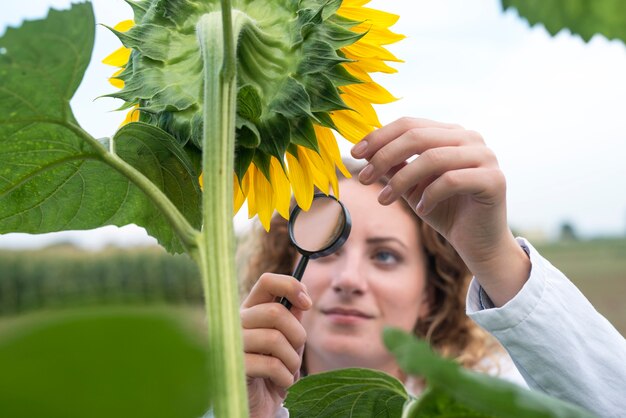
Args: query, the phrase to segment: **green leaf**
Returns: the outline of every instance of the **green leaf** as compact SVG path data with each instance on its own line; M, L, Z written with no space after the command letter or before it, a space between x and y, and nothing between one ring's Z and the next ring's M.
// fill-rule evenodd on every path
M441 406L445 407L439 416L451 416L452 411L459 408L466 408L476 414L482 414L493 417L546 418L566 417L570 418L581 417L589 418L593 415L573 405L539 392L529 390L509 382L484 374L474 372L464 369L454 361L441 358L431 351L430 347L426 342L417 340L414 336L395 329L386 329L383 338L388 349L393 353L402 369L409 374L423 376L433 391L423 402L427 403L416 409L424 408L433 409L427 402L436 402L448 398Z
M449 394L443 390L430 387L426 389L419 398L411 401L405 407L407 411L407 417L432 418L452 417L467 418L493 418L493 416L484 414L477 412L458 402Z
M196 170L192 161L182 147L177 143L173 137L161 129L144 123L131 123L121 128L115 136L117 154L151 180L174 204L192 226L199 230L202 222L201 209L201 192L198 179L199 174ZM155 237L168 251L182 252L183 248L178 245L178 241L169 224L165 222L160 213L152 214L155 209L153 204L142 192L142 199L141 206L134 217L129 217L130 221L146 228L149 234Z
M393 418L401 416L404 403L409 397L402 383L396 379L382 372L364 369L358 369L352 368L311 375L300 380L288 389L288 395L285 401L285 406L289 411L290 417L296 418L317 417L354 417L365 418L372 417L381 418L386 417Z
M253 161L256 167L257 167L269 182L271 178L270 174L271 160L271 156L261 151L256 151L253 158Z
M5 34L0 40L0 125L0 137L4 138L8 132L16 132L32 123L45 122L56 126L62 121L75 121L72 115L68 104L82 80L83 75L90 61L94 41L95 29L93 10L90 3L75 4L70 10L64 11L51 10L47 19L43 20L25 22L21 28L8 28Z
M1 319L0 335L0 415L4 418L133 418L146 417L163 418L200 417L209 408L206 394L212 385L207 372L209 361L202 334L185 326L193 317L185 311L173 307L132 305L128 306L88 306L78 309L52 309ZM127 299L129 288L123 296L118 296L118 303ZM94 260L102 260L102 254L92 256ZM116 281L120 277L106 277Z
M298 70L298 74L305 75L315 73L324 73L332 70L333 67L344 62L351 62L351 60L340 57L332 46L326 42L317 40L309 42L305 42L303 49L303 54L307 55L307 60L300 63Z
M304 85L306 86L310 99L311 104L310 107L312 112L328 112L338 110L351 110L349 106L347 106L339 94L335 85L329 78L322 74L316 74L304 77Z
M242 117L251 121L256 122L261 117L262 111L262 102L259 91L252 85L246 85L238 88L237 103L237 113Z
M275 157L281 162L291 139L290 127L288 119L280 114L275 114L274 117L262 123L259 128L261 135L261 143L258 149L265 153Z
M574 33L580 35L585 41L589 41L594 34L601 34L610 39L619 39L626 43L626 2L620 0L501 0L503 9L515 8L521 16L529 21L530 25L543 24L548 32L553 36L565 28L569 29Z
M342 26L328 22L324 32L322 31L317 35L319 39L328 43L335 49L339 49L349 45L351 45L367 34L367 32L359 33L354 32Z
M245 174L249 167L254 157L256 150L252 148L249 148L237 146L235 148L235 155L234 170L238 180L240 184L240 186Z
M270 105L270 111L273 112L279 113L287 118L294 118L304 116L314 117L311 111L311 104L309 96L304 86L292 77L288 77L283 88L276 96Z
M303 146L315 150L318 154L320 151L312 122L307 118L300 118L291 120L290 119L291 132L292 136L291 141L294 144Z
M116 157L108 153L107 149L79 127L69 107L69 101L80 83L91 57L95 28L93 12L90 3L81 3L65 11L51 11L45 20L26 22L20 29L9 29L0 40L0 46L4 52L0 57L0 233L16 232L41 233L65 230L91 229L105 225L123 225L134 223L144 227L170 251L182 252L182 245L165 217L137 186L111 166ZM159 129L141 124L131 124L119 131L115 138L118 156L135 167L161 188L194 226L199 226L199 188L193 164L172 137Z
M252 122L239 116L236 116L236 139L235 141L237 146L249 148L256 148L260 145L261 141L261 135L256 125Z

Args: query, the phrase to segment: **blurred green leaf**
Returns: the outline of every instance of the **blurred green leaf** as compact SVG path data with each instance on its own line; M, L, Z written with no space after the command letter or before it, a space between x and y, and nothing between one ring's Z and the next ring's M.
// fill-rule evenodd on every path
M8 418L137 418L141 417L176 418L199 418L208 408L207 394L209 387L207 376L208 359L202 333L192 331L193 311L175 310L158 307L132 308L108 307L53 312L49 311L0 320L0 416Z
M515 8L521 17L525 18L532 25L543 24L549 33L553 35L566 28L579 35L588 42L594 34L601 34L609 39L619 39L626 43L626 2L622 0L501 0L503 9Z
M400 417L405 402L409 397L402 383L396 379L382 372L365 369L353 369L339 370L307 376L289 388L285 406L289 411L290 417L296 418L313 417L353 417L366 418L370 417L385 418Z
M411 416L418 417L421 409L439 410L441 415L430 415L441 417L455 416L452 411L468 409L464 416L512 417L521 418L584 418L594 417L591 414L573 405L539 392L526 389L512 383L491 376L470 371L463 368L454 361L444 359L435 354L426 342L417 340L414 336L395 329L385 329L384 340L387 347L395 356L401 368L408 374L425 377L429 389L428 396L421 400Z
M105 225L124 225L134 223L144 227L169 251L182 252L182 246L174 232L150 199L125 177L103 162L108 149L81 129L70 110L69 102L79 85L90 60L95 30L93 10L90 3L80 3L65 11L52 10L46 19L24 23L21 28L9 28L0 41L0 233L14 232L41 233L72 229L76 230L91 229ZM167 195L195 227L200 223L198 176L185 154L168 134L156 128L141 124L132 124L120 130L115 138L118 155L153 181Z

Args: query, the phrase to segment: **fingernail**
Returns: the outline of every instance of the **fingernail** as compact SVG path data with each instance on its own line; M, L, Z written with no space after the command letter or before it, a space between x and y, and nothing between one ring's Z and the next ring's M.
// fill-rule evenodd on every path
M425 213L425 209L424 205L423 200L420 200L417 205L416 208L417 213L420 215L424 215Z
M312 301L308 295L303 291L301 291L298 295L297 297L302 306L302 307L307 308L311 306L312 305Z
M379 195L378 198L379 203L385 205L390 203L392 199L391 200L393 190L392 189L390 185L386 185L382 190Z
M373 174L374 170L374 167L370 164L369 164L359 173L358 178L360 181L364 182L368 181Z
M366 149L367 149L368 143L366 140L362 140L354 146L351 150L351 154L355 157L357 157L357 158L365 153Z

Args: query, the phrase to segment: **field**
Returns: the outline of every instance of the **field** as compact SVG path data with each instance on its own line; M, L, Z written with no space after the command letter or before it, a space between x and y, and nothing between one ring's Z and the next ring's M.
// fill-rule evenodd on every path
M587 297L597 309L601 313L619 330L622 335L626 336L626 239L597 239L588 241L555 243L547 245L537 246L542 255L568 276Z
M203 310L198 300L201 290L193 285L194 272L184 260L174 259L155 251L111 251L108 255L114 260L113 267L106 266L100 253L92 259L64 248L26 254L0 253L0 305L0 340L0 417L25 418L40 416L51 418L157 417L162 418L199 418L207 409L206 355ZM541 253L569 276L598 309L626 336L626 239L605 239L579 242L567 242L538 246ZM60 289L53 288L54 280L40 278L44 271L59 279ZM182 287L171 280L172 275L187 283ZM38 268L32 260L50 263ZM16 261L20 265L28 264L28 268L16 269ZM88 266L97 266L97 272L89 270Z

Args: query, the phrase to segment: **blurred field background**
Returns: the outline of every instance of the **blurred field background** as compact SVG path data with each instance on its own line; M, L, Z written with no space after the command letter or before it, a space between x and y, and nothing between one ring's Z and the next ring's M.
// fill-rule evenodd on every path
M48 418L158 417L199 418L207 409L206 355L201 287L194 264L184 256L171 256L156 248L121 249L111 248L97 252L87 252L65 244L49 248L27 251L0 251L0 417L21 418L41 416ZM599 310L626 336L626 238L584 240L569 239L537 246L538 250L556 266L568 275Z

